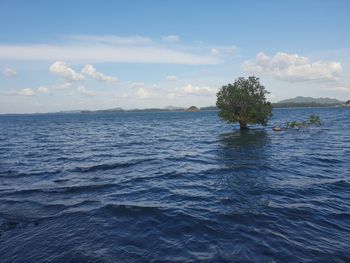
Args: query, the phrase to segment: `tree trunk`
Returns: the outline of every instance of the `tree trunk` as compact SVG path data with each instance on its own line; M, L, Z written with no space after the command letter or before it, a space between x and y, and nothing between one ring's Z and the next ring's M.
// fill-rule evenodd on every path
M240 130L248 130L247 123L241 121L239 122L240 126Z

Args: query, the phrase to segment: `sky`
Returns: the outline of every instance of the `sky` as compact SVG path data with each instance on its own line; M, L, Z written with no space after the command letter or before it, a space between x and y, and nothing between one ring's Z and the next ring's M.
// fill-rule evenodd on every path
M97 1L67 0L54 1L40 0L0 0L0 113L21 113L54 112L64 110L94 110L121 107L125 109L176 106L182 107L215 105L216 93L221 86L231 83L239 77L257 76L269 92L269 100L273 102L297 96L328 97L344 100L350 99L350 0L259 1L153 0L138 1L134 0L101 0Z

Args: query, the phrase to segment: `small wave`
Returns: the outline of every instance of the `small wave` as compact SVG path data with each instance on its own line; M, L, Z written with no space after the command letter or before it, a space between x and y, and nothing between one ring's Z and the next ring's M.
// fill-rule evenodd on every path
M26 218L15 216L7 216L1 215L0 222L0 241L1 243L1 238L2 234L3 234L10 231L14 231L20 229L24 229L30 225L34 226L38 226L39 224L39 222L35 220L33 220Z
M149 206L144 205L144 206L133 204L106 204L98 210L102 210L110 212L114 214L123 215L137 215L156 214L161 212L165 209L163 208L158 206L154 206L148 205Z
M58 183L64 183L69 181L69 179L67 178L57 178L59 179L54 179L53 182Z
M319 162L333 165L339 164L343 162L342 160L337 159L333 158L317 157L313 157L312 159Z
M116 186L116 184L108 183L106 184L100 184L80 185L67 187L49 188L44 188L24 189L18 190L11 192L5 193L8 195L19 195L23 194L42 193L76 193L90 191L95 191L99 190Z
M72 172L76 172L85 173L90 172L101 171L112 170L122 168L126 168L140 164L145 162L149 162L155 160L154 158L147 158L149 159L144 159L134 160L126 162L116 163L105 164L101 164L85 167L77 167L72 170Z
M123 184L125 184L129 183L134 184L140 182L154 180L166 180L179 179L183 174L179 172L175 171L171 171L169 172L157 172L152 175L148 175L144 176L134 177L130 179L123 181ZM146 190L149 191L149 189Z
M29 172L31 171L26 172L22 172L14 171L10 169L11 170L3 171L5 172L0 172L0 177L6 178L7 177L11 178L16 177L20 177L39 176L47 176L54 175L58 174L62 172L62 170L44 171L37 171Z
M321 179L314 182L311 182L310 185L315 185L329 187L347 188L350 187L350 179L346 178L336 178L334 179Z

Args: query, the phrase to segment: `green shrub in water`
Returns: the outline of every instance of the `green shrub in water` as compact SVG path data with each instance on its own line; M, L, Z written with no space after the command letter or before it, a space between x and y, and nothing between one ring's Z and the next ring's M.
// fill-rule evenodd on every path
M310 116L307 122L303 121L302 122L292 121L286 123L286 128L295 128L297 129L307 127L311 125L321 125L321 121L319 116L315 115L310 115Z
M321 121L319 116L315 115L310 115L308 123L310 125L321 125Z

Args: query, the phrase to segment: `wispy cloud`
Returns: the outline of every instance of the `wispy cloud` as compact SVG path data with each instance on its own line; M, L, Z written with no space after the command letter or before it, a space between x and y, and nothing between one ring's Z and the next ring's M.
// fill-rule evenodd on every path
M38 91L39 92L48 94L55 90L56 91L70 90L73 86L74 85L70 82L64 82L66 83L55 84L53 85L41 86L37 89Z
M58 84L54 85L50 87L50 89L61 90L67 90L72 88L73 86L74 85L70 82L64 82L66 83Z
M36 90L40 93L47 94L50 94L50 89L46 87L42 86L43 87L40 87Z
M177 35L167 35L169 36L164 36L163 35L162 40L166 42L170 42L175 43L173 42L178 42L180 41L180 37Z
M67 83L53 85L45 86L41 86L37 88L26 88L14 90L9 90L4 92L0 92L0 95L9 96L18 96L29 97L34 96L38 94L50 94L54 90L67 90L71 88L72 88L73 84L69 82L65 82Z
M202 86L193 86L192 84L188 84L180 88L176 89L176 93L182 95L180 94L197 95L211 95L216 93L216 89L210 88L212 87Z
M296 54L289 54L281 52L276 53L273 57L270 57L261 52L256 55L255 61L246 61L243 65L243 69L248 72L253 73L268 74L278 79L291 82L314 81L325 81L336 80L342 75L342 65L337 62L328 62L318 61L312 62L306 57L300 56Z
M17 71L13 70L15 69L9 68L5 68L2 72L2 74L6 77L13 77L17 75L18 74Z
M142 82L133 82L135 83L131 83L131 87L134 89L144 88L145 86L146 85Z
M87 96L91 97L96 96L96 92L92 90L87 89L85 86L79 86L77 89L81 94Z
M176 81L177 79L178 78L174 75L169 75L171 76L167 76L166 79L168 81Z
M1 95L10 96L17 96L30 97L35 95L35 91L33 89L29 88L26 88L18 90L13 90L0 93Z
M338 83L337 85L325 88L324 90L331 91L339 93L348 94L350 93L350 83Z
M74 64L79 63L102 63L106 62L115 63L132 63L165 64L202 65L209 65L221 63L228 54L232 54L236 51L236 46L221 46L205 44L187 43L180 44L180 39L178 35L173 35L163 36L162 39L153 39L142 36L93 35L68 35L60 39L60 44L49 44L45 43L37 44L0 44L0 60L7 61L69 61Z
M190 65L207 64L216 64L219 62L217 58L204 54L200 54L184 50L174 49L164 46L129 46L95 45L91 44L73 45L0 45L0 60L17 61L70 61L74 63L79 62L98 63L107 62L130 63L186 64Z
M212 48L211 50L211 54L212 56L216 56L219 55L219 49L215 48Z
M104 44L125 45L149 45L153 43L153 42L150 38L139 36L125 36L127 37L112 35L69 35L71 36L66 36L66 38L72 40L80 42L100 43Z
M136 95L138 98L145 99L150 98L153 94L149 91L143 87L141 87L136 91Z

